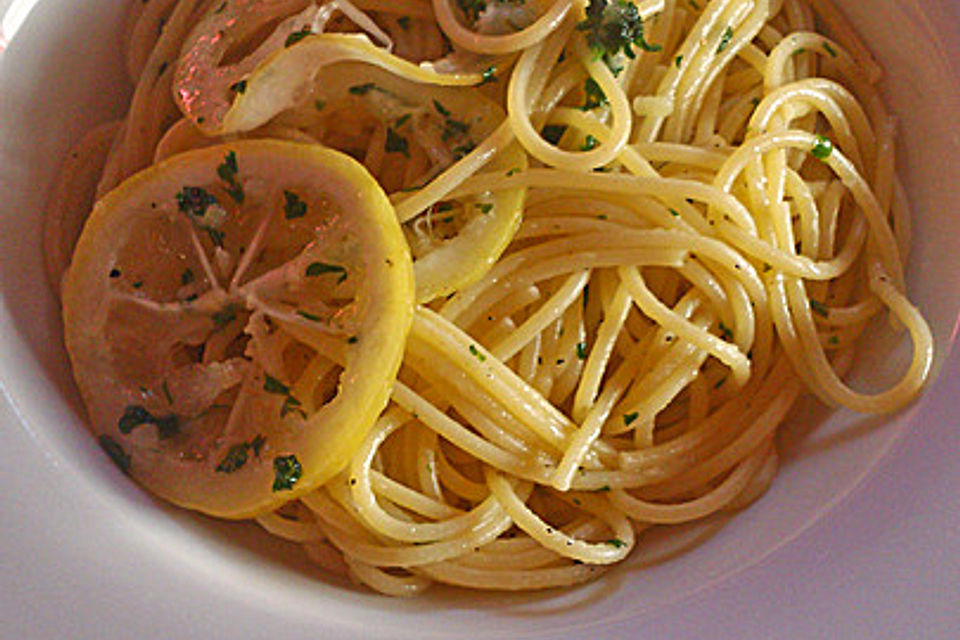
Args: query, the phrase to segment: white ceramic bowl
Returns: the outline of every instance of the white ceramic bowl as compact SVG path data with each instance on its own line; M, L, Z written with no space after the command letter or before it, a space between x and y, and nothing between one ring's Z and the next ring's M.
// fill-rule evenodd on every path
M959 637L960 625L960 514L946 487L959 486L960 446L948 425L960 409L960 357L947 361L960 306L960 139L955 131L960 108L956 61L960 52L960 4L953 0L885 0L840 2L886 68L885 91L901 123L900 170L915 211L915 247L908 272L912 295L932 323L945 380L914 407L893 417L865 418L804 403L785 434L784 467L768 495L689 552L665 560L648 551L597 583L575 590L520 596L480 595L440 590L414 601L391 600L355 590L317 575L294 550L249 526L215 522L156 503L112 468L83 428L62 345L56 304L43 279L40 243L42 208L56 168L69 144L91 126L121 112L125 98L116 36L124 3L112 0L0 0L4 13L0 60L0 383L0 569L4 586L0 602L0 635L7 637L269 638L442 637L578 638L661 637L744 638L847 637ZM902 345L878 343L865 350L862 371L890 373L906 354ZM875 472L850 506L832 509ZM903 592L879 587L875 580L893 580ZM882 607L860 614L854 608L872 603Z

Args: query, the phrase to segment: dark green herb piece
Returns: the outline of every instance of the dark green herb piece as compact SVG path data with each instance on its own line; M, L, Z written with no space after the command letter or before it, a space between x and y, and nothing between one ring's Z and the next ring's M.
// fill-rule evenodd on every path
M823 47L826 52L833 57L837 57L838 55L837 51L832 47L830 43L824 41Z
M838 345L839 343L839 337L835 335L833 335L829 337L828 342L830 345Z
M818 134L814 146L811 151L811 154L816 158L820 160L824 160L832 154L834 147L831 140L823 136Z
M614 70L613 58L622 51L629 59L635 58L634 46L639 46L642 50L655 52L661 50L661 46L648 44L644 38L643 22L638 9L634 3L627 0L590 0L586 13L586 19L577 25L578 30L585 32L588 44L596 56L602 59Z
M221 248L224 246L224 242L225 232L215 228L211 227L204 227L204 229L207 233L212 243L217 247Z
M290 34L285 40L284 47L289 47L304 39L306 37L312 34L311 26L304 26L303 28Z
M587 343L585 342L578 342L576 346L576 352L578 359L583 360L587 358L588 354Z
M476 148L476 144L471 141L466 143L458 146L452 149L455 159L458 160L462 158L470 153ZM417 189L422 188L422 184L421 186L414 188Z
M486 356L482 353L479 350L475 345L471 344L469 347L469 352L481 362L483 362L486 360Z
M238 81L230 86L230 90L238 94L242 94L245 93L247 86L247 79L243 79Z
M733 339L733 331L722 322L719 322L719 330L722 336L728 341Z
M231 473L235 472L244 466L248 462L249 451L251 447L250 443L243 443L233 445L228 452L215 469L216 472L227 473Z
M307 266L305 273L307 277L316 277L321 275L330 273L339 274L337 282L340 283L346 280L348 274L345 268L341 266L320 262L313 262Z
M464 122L447 117L444 124L444 129L442 135L442 140L447 141L457 136L466 134L470 130L470 125Z
M733 28L728 25L723 32L719 43L716 52L718 54L725 50L731 41L734 35Z
M624 426L628 426L639 418L639 412L633 412L628 414L624 414L623 416Z
M585 101L580 110L587 111L608 104L608 99L601 87L593 78L586 78L584 85Z
M301 407L302 406L301 402L291 395L288 395L285 399L284 403L282 406L280 416L284 417L291 413L298 413L301 417L306 418L306 414Z
M310 313L302 310L297 310L296 313L300 316L308 320L316 322L322 322L323 318L315 314Z
M683 55L679 55L675 57L674 62L676 67L679 68L681 67L683 59Z
M119 469L125 474L129 474L131 465L131 456L125 452L123 448L111 437L107 435L100 435L98 439L98 443L103 450Z
M396 120L395 125L398 128L402 127L411 117L411 114L407 113L409 114L405 114Z
M274 492L293 489L294 485L298 482L302 475L302 467L295 455L277 456L273 462L275 477L272 488Z
M484 214L488 214L492 211L494 207L494 203L477 203L475 206Z
M326 102L323 100L318 100L320 99L314 101L314 106L317 111L321 111L325 108Z
M229 304L211 315L216 331L222 330L237 319L237 306L233 304Z
M713 389L718 389L724 385L728 378L724 377L720 379L713 385Z
M451 112L441 103L436 99L434 99L433 102L434 107L441 116L448 117L451 115Z
M396 132L392 127L388 127L385 145L385 150L388 152L402 153L404 156L409 157L409 144L407 139Z
M217 204L217 199L202 187L184 186L176 195L178 210L192 216L199 218L203 217L211 205Z
M136 428L145 424L151 424L156 426L159 439L167 439L178 434L180 429L179 419L174 415L158 417L152 414L142 406L134 405L127 407L118 422L118 429L122 435L129 435Z
M403 16L397 19L398 25L404 30L408 30L410 25L410 16Z
M276 378L264 372L265 380L263 390L269 393L279 395L289 395L290 391L289 387Z
M557 145L567 129L566 125L546 125L541 132L543 139L552 144Z
M485 0L457 0L456 4L464 14L465 17L472 23L476 21L481 13L485 10L487 5Z
M597 147L599 143L598 139L592 135L588 134L585 138L584 142L580 147L582 151L589 151Z
M286 219L295 219L305 216L307 212L307 206L296 193L288 190L284 190L284 212Z
M195 281L195 275L191 268L186 268L181 275L180 281L182 286L185 286Z
M809 302L812 311L818 315L825 318L829 317L829 311L827 307L822 303L816 300L812 299Z
M507 171L506 176L509 177L517 174L521 172L522 171L518 166Z
M363 84L354 86L349 88L348 92L354 95L362 96L367 94L372 90L376 89L376 85L372 82L368 82Z
M218 176L227 184L227 192L235 202L240 203L244 202L244 190L237 178L239 170L236 153L231 149L225 156L223 162L218 166L217 171Z
M499 79L496 76L496 66L489 66L481 73L482 80L481 84L485 84L495 82Z
M624 541L618 538L611 538L613 539L606 540L606 544L613 546L617 548L622 548L628 545Z

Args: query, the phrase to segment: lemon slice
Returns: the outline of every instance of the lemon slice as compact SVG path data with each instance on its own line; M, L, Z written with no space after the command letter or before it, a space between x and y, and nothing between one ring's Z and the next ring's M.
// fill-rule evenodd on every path
M298 93L296 101L269 122L274 129L294 130L362 160L387 192L393 192L401 199L458 163L498 129L506 117L503 109L476 89L425 84L419 75L409 73L392 58L383 67L370 61L339 61L323 68ZM522 214L525 189L513 188L441 201L401 221L413 254L418 303L424 303L468 285L483 275L500 255L514 235ZM261 120L246 113L276 99L274 84L251 82L230 112L240 120L252 122ZM488 161L485 168L489 171L510 173L527 168L527 157L518 144L512 144ZM285 69L304 69L297 64L311 43L306 41L273 58L273 63ZM336 36L316 36L318 44Z
M84 229L64 281L63 298L66 343L76 379L99 442L121 468L153 492L177 504L222 517L247 517L269 510L320 485L344 467L386 403L401 360L413 306L412 265L401 229L383 191L363 167L343 154L319 146L248 139L179 154L128 179L98 203Z
M175 99L182 112L207 135L248 131L264 124L275 115L293 105L313 81L314 76L321 67L340 61L358 60L386 68L417 82L450 86L475 85L495 78L496 68L485 61L476 61L473 68L453 69L443 72L428 64L417 65L376 46L364 35L329 33L311 36L309 25L298 29L304 18L300 13L283 21L251 52L246 44L260 30L270 25L269 3L261 3L262 8L239 7L232 11L230 4L223 12L211 14L197 26L184 45L173 82Z

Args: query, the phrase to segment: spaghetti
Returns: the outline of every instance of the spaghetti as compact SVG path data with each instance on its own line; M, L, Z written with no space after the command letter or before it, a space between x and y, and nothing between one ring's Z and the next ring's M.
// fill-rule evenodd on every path
M826 403L865 412L895 412L918 396L932 367L933 341L923 317L906 296L903 271L911 240L906 198L894 172L894 124L877 91L879 68L830 0L457 0L329 0L153 0L132 3L126 31L127 67L136 87L126 119L94 130L76 149L83 159L66 164L47 224L48 269L57 284L90 202L147 166L190 149L244 139L276 138L336 148L360 160L388 192L413 254L418 304L389 405L335 478L256 519L268 532L301 544L313 560L386 594L411 596L438 582L481 589L536 589L583 583L628 557L648 527L674 525L741 508L763 493L777 470L776 431L805 390ZM913 342L913 358L898 383L873 396L854 391L841 378L855 361L855 341L870 321L886 310Z

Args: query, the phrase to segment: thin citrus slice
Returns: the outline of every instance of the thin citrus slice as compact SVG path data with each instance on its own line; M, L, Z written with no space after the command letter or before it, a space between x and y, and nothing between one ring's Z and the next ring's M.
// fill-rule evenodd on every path
M470 62L439 64L415 64L373 44L364 34L314 33L316 6L290 15L302 3L295 0L276 0L270 3L259 0L235 0L225 4L223 11L210 13L197 25L184 44L174 79L174 96L184 114L208 135L246 131L262 125L274 115L293 104L321 67L338 61L359 60L380 66L397 68L406 77L425 83L454 86L479 84L495 73L493 64L484 57L468 56ZM262 84L257 103L235 108L245 101L245 89ZM294 56L279 55L295 51Z
M501 107L474 88L441 86L425 82L418 67L415 75L395 57L386 56L382 61L339 61L323 67L298 90L296 100L269 121L272 127L300 131L323 144L344 151L362 161L385 189L403 198L462 160L493 134L506 118ZM521 218L525 189L515 188L438 201L401 219L413 256L418 302L424 303L474 282L488 270L512 239ZM273 82L253 82L253 78L230 112L244 122L258 122L263 118L249 114L260 110L260 105L274 104L277 94ZM326 47L325 41L338 41L341 36L315 36L271 58L271 66L306 74L299 62L311 46ZM527 158L518 144L509 145L486 162L486 170L505 174L527 168Z
M148 489L177 504L222 517L246 517L269 510L320 485L344 467L386 403L401 359L413 308L412 264L394 212L381 188L363 167L345 155L319 146L276 141L248 140L181 153L128 179L97 204L81 236L63 285L65 340L93 430L114 461Z

